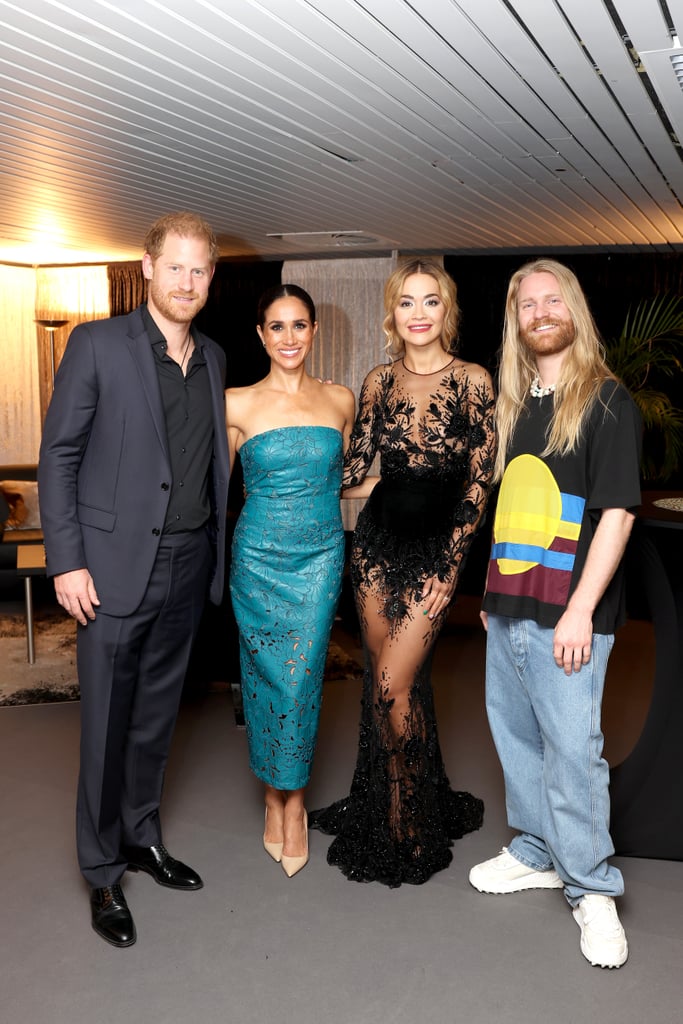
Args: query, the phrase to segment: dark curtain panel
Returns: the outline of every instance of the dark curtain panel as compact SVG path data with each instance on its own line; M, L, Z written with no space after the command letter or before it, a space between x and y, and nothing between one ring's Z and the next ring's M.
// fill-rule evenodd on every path
M217 264L207 303L195 320L197 327L223 347L227 357L227 387L243 386L256 382L268 373L269 363L256 332L256 313L258 301L263 291L281 282L282 261L225 261Z
M139 261L109 264L107 270L109 285L110 315L115 316L127 314L137 307L144 300L146 288L141 265Z

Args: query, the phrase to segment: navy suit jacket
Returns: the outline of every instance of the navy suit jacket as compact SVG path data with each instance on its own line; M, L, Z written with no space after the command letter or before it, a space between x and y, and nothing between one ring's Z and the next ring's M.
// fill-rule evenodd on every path
M38 471L38 489L49 576L87 567L93 579L103 612L117 616L129 615L138 607L147 586L159 546L170 495L171 473L165 422L154 353L139 308L127 315L78 325L71 334L56 377L54 392L45 421ZM216 559L209 597L217 604L223 592L229 460L224 409L225 353L209 338L195 331L196 343L202 347L210 381L214 430L214 446L209 483L212 506L210 530Z

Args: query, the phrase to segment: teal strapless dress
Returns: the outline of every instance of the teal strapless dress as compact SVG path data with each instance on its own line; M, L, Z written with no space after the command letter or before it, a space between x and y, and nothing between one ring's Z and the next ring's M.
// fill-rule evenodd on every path
M251 770L260 779L278 789L292 790L305 786L309 780L318 727L324 670L330 633L339 596L344 560L344 537L340 508L343 449L341 433L331 427L308 426L278 428L255 435L243 444L240 451L247 497L234 532L230 586L234 612L239 630L242 692Z

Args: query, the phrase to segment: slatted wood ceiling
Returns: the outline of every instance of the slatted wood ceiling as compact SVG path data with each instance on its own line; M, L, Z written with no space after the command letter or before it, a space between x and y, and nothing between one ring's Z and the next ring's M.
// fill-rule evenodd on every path
M166 210L185 207L201 210L220 234L223 254L275 256L423 250L446 251L564 250L580 247L683 249L683 92L670 57L683 54L683 0L164 0L0 0L0 260L31 264L136 258L147 223Z

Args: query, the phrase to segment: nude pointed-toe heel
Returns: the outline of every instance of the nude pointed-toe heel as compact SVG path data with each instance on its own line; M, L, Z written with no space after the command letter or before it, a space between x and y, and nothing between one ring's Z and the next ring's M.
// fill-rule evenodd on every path
M265 837L266 834L264 829L263 844L264 848L271 858L278 863L280 863L282 859L283 842L268 842ZM266 807L265 815L265 819L267 823L267 816L268 812Z
M284 855L280 856L283 869L290 878L301 870L307 864L309 859L308 842L308 821L306 811L304 811L304 824L306 831L306 853L302 856L293 857Z

